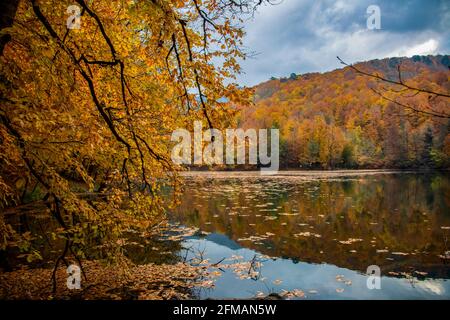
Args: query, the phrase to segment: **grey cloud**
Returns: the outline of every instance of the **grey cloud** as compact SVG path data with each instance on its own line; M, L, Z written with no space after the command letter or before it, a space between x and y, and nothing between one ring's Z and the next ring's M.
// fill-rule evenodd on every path
M286 76L293 72L301 73L331 70L340 67L336 58L337 54L349 62L361 61L405 54L413 52L410 48L422 48L421 44L436 44L435 53L448 53L450 48L450 29L449 25L450 7L447 1L421 1L417 0L403 1L377 1L367 0L363 1L323 0L310 1L302 0L284 0L281 4L274 6L263 6L252 20L247 22L245 43L249 51L257 52L256 56L241 63L245 73L239 77L240 84L253 85L266 80L271 76ZM367 7L372 4L380 5L382 30L366 30Z

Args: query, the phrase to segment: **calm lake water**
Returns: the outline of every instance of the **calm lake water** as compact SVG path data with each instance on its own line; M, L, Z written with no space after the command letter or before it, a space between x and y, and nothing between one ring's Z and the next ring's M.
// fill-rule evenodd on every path
M336 172L282 172L275 176L260 176L259 172L212 173L205 172L185 174L186 186L181 205L171 216L173 223L200 230L184 237L179 255L190 261L203 260L210 263L218 263L214 271L217 275L213 287L198 291L199 298L249 298L264 294L290 292L290 297L298 299L450 299L450 175L446 173L425 173L378 171L340 171ZM381 268L381 289L368 290L366 270L372 264Z

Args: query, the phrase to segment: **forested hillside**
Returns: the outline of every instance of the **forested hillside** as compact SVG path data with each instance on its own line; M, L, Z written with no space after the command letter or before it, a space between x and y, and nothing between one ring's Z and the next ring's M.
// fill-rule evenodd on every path
M365 167L369 168L390 167L402 168L411 167L448 167L450 162L449 106L448 99L432 96L422 92L416 92L357 73L350 66L325 73L292 74L286 78L272 79L255 87L255 106L243 108L239 121L243 128L280 128L280 160L282 166L293 168L348 168ZM411 86L446 94L450 93L450 56L415 56L411 58L393 58L359 63L354 66L367 73L376 74L396 81L400 80Z

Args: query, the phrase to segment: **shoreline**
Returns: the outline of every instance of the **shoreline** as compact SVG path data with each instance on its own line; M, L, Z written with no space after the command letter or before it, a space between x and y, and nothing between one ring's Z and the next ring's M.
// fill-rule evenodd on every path
M448 173L450 170L429 170L407 169L349 169L347 170L339 169L337 170L281 170L273 174L261 174L261 171L255 170L249 170L223 171L215 170L205 171L207 170L183 171L179 172L180 176L186 178L202 177L209 178L290 178L338 178L364 176L382 175L389 174L419 174Z

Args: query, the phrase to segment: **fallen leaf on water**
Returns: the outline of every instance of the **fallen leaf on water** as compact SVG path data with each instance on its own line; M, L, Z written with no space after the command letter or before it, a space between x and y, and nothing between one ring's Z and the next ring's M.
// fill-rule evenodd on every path
M295 297L304 297L305 295L305 294L302 290L296 289L295 289L291 292L293 293Z
M393 252L390 254L395 255L399 255L404 256L409 255L409 253L397 252Z
M450 259L450 251L446 251L443 255L439 255L440 258L445 259Z
M343 280L344 282L344 276L342 275L337 275L336 277L336 281L342 282Z
M359 242L364 240L362 239L352 238L348 238L350 239L343 241L345 240L339 241L341 244L351 244L355 242Z
M294 237L300 237L298 236L308 237L313 236L319 238L322 236L319 234L313 233L308 231L306 232L302 232L295 234L294 233Z
M277 279L272 282L272 283L276 285L280 285L282 282L282 280Z

